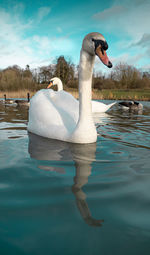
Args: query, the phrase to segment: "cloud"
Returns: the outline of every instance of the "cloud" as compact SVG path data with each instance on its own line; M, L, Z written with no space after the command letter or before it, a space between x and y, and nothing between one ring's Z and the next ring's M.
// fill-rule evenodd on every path
M26 29L30 27L30 21L23 22L20 18L20 13L18 13L18 8L23 10L23 6L18 7L14 6L16 7L12 10L11 14L6 11L7 10L1 9L0 10L0 28L1 26L0 33L0 55L1 61L0 68L2 68L15 64L24 63L25 65L25 61L29 61L29 50L31 54L31 49L30 49L28 40L23 39L24 31L25 33Z
M138 68L143 68L147 63L147 66L149 62L150 50L150 31L149 33L150 17L149 13L150 7L150 1L146 0L134 0L132 1L128 0L124 1L116 0L112 2L110 7L100 12L98 12L93 15L93 19L97 21L97 27L102 25L106 33L110 34L112 38L112 55L115 56L112 60L113 64L115 65L120 62L126 62L127 64L136 66Z
M104 10L104 11L97 13L93 15L93 18L100 20L104 20L109 21L109 19L113 18L117 15L120 15L126 11L126 8L120 5L116 5L118 6L113 6Z
M130 54L126 53L124 54L122 54L114 58L113 59L114 64L117 64L121 62L122 63L128 63L126 64L131 65L138 66L139 62L141 61L144 56L144 55L143 53L137 54L136 54L132 56Z
M145 53L138 53L134 55L131 56L129 53L122 53L124 54L120 54L117 56L112 56L110 59L113 65L113 68L108 69L108 68L101 63L97 57L95 60L95 64L94 68L97 73L100 72L104 73L107 76L112 72L115 66L119 64L120 63L124 63L128 65L135 66L133 67L144 69L145 67L145 63L141 64L141 62L145 57ZM148 63L147 66L149 66Z
M34 31L32 35L30 35L30 30L33 30L34 24L34 20L23 20L17 10L19 8L23 10L23 6L17 7L15 7L11 13L8 12L4 9L0 9L0 57L1 59L0 64L0 68L5 68L12 65L16 64L24 68L27 64L31 65L31 68L43 64L48 64L57 56L65 54L69 55L68 54L69 50L71 53L74 46L73 41L66 37L59 36L57 37L44 36L40 36ZM50 8L42 7L38 13L40 19L44 18L50 12Z
M142 71L145 70L143 71L148 71L149 73L150 69L150 64L147 64L142 66Z
M144 34L143 34L141 39L135 43L134 43L130 46L137 46L146 47L150 47L150 34L146 33Z
M31 38L32 42L36 43L36 47L37 47L46 53L54 51L55 53L58 52L64 52L64 53L72 50L74 46L73 42L69 38L63 37L54 37L40 36L36 35Z
M38 9L37 19L38 21L39 22L50 13L51 9L50 7L42 7Z
M150 56L150 34L148 33L144 33L146 34L143 34L139 40L130 44L129 47L135 49L137 48L135 47L139 47L140 49L140 52L139 50L137 51L142 53L137 54L143 57L140 58L143 58L143 62L147 61L148 63L149 61L149 59L148 59Z
M106 31L118 36L123 37L129 37L129 35L132 40L136 41L140 39L142 34L144 34L149 33L150 15L149 16L150 5L150 1L137 1L133 0L133 1L129 3L129 1L125 0L127 1L114 1L111 7L104 10L93 15L93 19L97 19L97 23L101 24L102 21L104 23L102 24Z

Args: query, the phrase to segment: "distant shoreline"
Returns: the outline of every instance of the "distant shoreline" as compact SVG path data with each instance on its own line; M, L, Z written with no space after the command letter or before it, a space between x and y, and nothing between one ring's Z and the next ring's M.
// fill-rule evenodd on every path
M97 90L93 89L92 92L92 99L101 100L131 100L146 101L150 101L150 91L149 89L141 90L127 89L129 90L119 90L113 89ZM23 90L20 90L16 91L0 91L0 98L4 98L4 94L6 94L6 97L9 98L26 98L28 92L30 93L30 97L32 97L36 92L37 91ZM76 89L67 89L66 91L70 93L76 98L78 98L78 90Z

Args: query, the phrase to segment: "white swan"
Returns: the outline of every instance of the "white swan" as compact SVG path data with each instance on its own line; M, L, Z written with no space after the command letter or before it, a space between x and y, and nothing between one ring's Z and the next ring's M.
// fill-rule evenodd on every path
M91 85L93 68L95 57L95 55L98 55L102 62L109 67L113 67L107 56L106 51L108 47L107 43L104 38L100 33L94 32L85 36L84 38L80 55L79 76L79 116L78 121L74 116L71 108L69 103L72 102L72 96L68 93L62 90L59 93L52 90L44 89L37 92L32 98L30 102L29 115L28 131L44 137L75 143L94 143L97 139L97 135L96 128L94 124L92 116L91 97ZM77 100L75 99L74 103L76 104Z
M116 102L114 102L110 104L108 104L108 105L101 102L96 101L92 100L92 113L103 113L109 110L112 106L116 104ZM57 91L59 91L63 90L63 86L62 81L57 77L55 77L51 79L47 88L50 88L52 86L57 86Z

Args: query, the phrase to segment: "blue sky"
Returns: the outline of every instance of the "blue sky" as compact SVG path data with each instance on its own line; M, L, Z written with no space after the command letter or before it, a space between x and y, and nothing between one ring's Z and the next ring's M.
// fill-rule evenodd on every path
M109 44L108 55L114 66L120 62L124 62L128 64L144 70L150 69L150 0L126 0L122 1L118 0L108 0L104 1L98 0L78 0L74 1L56 0L51 1L45 0L24 0L20 1L16 0L0 0L0 68L4 68L16 64L23 68L28 64L33 68L49 64L54 62L55 58L61 55L71 59L73 63L78 64L81 45L83 37L90 32L99 32L103 34ZM109 72L106 66L105 68L96 58L95 69Z

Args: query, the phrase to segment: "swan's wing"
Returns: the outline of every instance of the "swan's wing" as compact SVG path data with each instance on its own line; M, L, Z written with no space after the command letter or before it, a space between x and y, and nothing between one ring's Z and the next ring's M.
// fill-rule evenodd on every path
M95 112L105 112L107 109L107 105L104 104L100 102L94 101L92 99L92 110L93 114Z
M114 102L110 104L108 104L108 105L101 102L96 101L92 100L92 112L95 113L99 113L97 112L101 113L105 112L109 109L115 104L117 103L115 102Z
M29 117L28 130L33 133L37 134L44 137L47 137L55 139L65 140L68 135L72 132L75 127L76 123L76 119L75 119L70 115L70 111L68 111L69 107L69 103L67 107L61 107L66 105L65 99L67 100L64 95L64 92L63 94L58 96L59 92L52 92L48 90L39 90L32 98L30 104L29 113Z
M75 121L77 123L79 116L79 102L69 93L63 90L60 91L55 93L57 93L57 95L52 98L53 103L58 107L61 109L62 109L68 113Z

